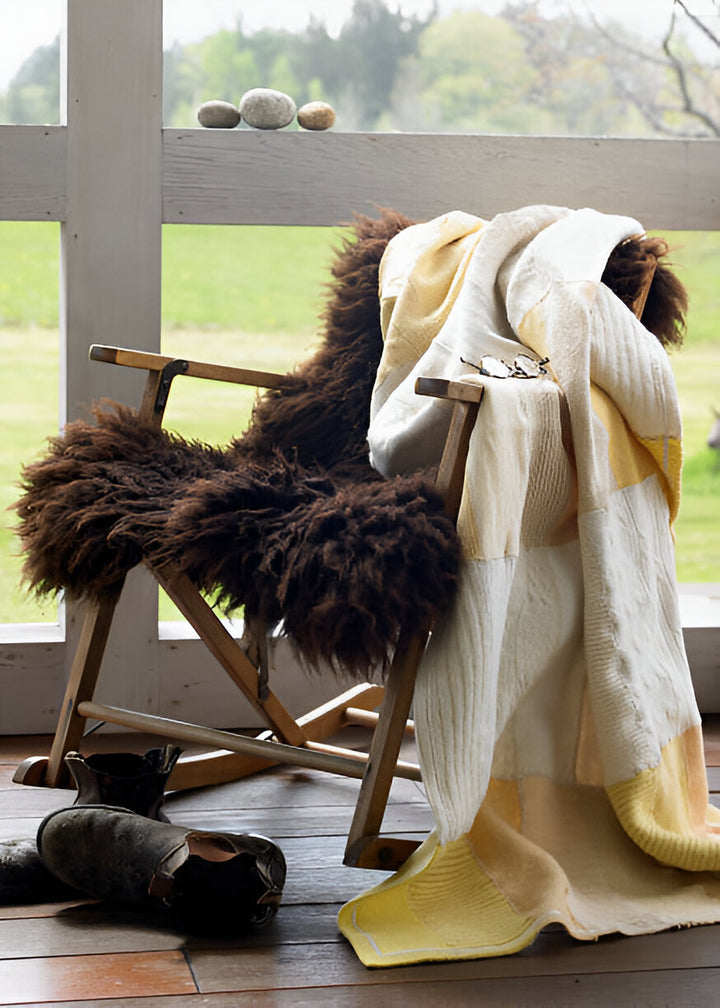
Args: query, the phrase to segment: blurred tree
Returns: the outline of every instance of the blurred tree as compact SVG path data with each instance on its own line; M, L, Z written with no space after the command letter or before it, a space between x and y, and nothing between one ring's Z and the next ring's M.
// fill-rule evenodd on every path
M570 132L616 133L629 132L687 136L720 135L720 72L717 68L720 43L698 12L701 6L693 0L674 0L668 27L660 44L642 42L620 25L585 17L568 8L566 13L549 19L541 14L537 0L507 5L502 15L525 40L527 58L537 71L540 86L539 99L557 114L564 115ZM697 57L695 44L691 48L689 28L695 31L695 42L703 41L705 52L713 54L703 61Z
M523 41L513 28L502 20L476 11L459 11L433 23L420 36L417 56L404 60L393 97L393 112L389 120L396 128L491 132L527 132L538 126L538 110L527 108L525 98L533 90L535 72L525 59Z
M213 99L221 99L236 104L244 92L258 84L260 73L253 45L254 36L244 36L240 22L235 29L224 29L196 43L182 47L176 46L164 54L163 80L164 94L164 122L168 125L179 126L196 125L195 111L202 102Z
M185 48L175 41L172 47L164 52L163 69L163 121L167 124L174 124L173 120L179 108L191 108L196 95L196 67L189 62Z
M609 64L617 89L627 97L657 132L678 136L720 136L720 37L710 26L713 15L708 13L706 7L692 0L673 0L672 12L662 40L661 55L641 53L616 30L611 31L595 22L595 27L611 44L614 59ZM653 70L663 84L656 92L636 86L633 81L628 81L625 63L641 61L648 70ZM720 13L719 0L712 0L715 21ZM700 46L704 54L702 60L697 56Z
M23 124L57 124L60 120L60 41L58 36L50 45L38 47L22 65L11 81L7 92L5 104L6 118L9 123Z
M342 68L342 103L355 105L356 128L373 129L388 106L402 60L417 51L419 37L437 17L436 4L425 19L403 15L401 5L391 11L382 0L355 0L350 17L343 26L336 44Z
M384 129L523 133L720 136L720 41L701 15L701 0L673 0L673 11L663 39L654 45L644 44L617 25L584 16L568 3L565 14L542 15L538 0L510 0L500 16L492 17L475 10L459 11L440 19L435 5L424 19L404 15L400 0L357 0L337 39L331 36L323 22L313 18L302 33L266 29L245 35L240 19L234 29L225 29L189 46L174 45L165 53L163 111L166 126L196 126L195 111L200 102L217 97L236 103L247 89L262 85L290 92L298 105L313 99L325 99L336 107L338 129ZM59 40L38 49L23 64L0 101L0 111L9 123L53 123L59 120ZM704 4L718 10L720 0L703 0Z
M289 52L282 52L276 56L271 66L267 79L272 81L272 87L293 97L299 107L305 100L305 89L300 83L294 74Z
M309 99L319 99L324 97L331 101L336 101L346 85L345 69L343 65L343 57L336 40L330 36L324 23L315 18L311 18L310 23L303 33L297 36L291 57L294 73L307 89Z
M202 100L220 99L237 104L244 91L256 86L261 78L261 71L257 54L260 47L254 44L255 37L245 37L240 26L235 30L222 30L198 43L196 49L198 80L202 89Z
M572 11L549 18L540 14L537 1L506 6L502 16L524 41L525 56L534 73L534 84L528 100L536 107L544 109L551 117L557 131L567 134L598 135L647 132L640 117L634 114L631 103L622 95L618 95L608 70L608 46L590 23Z
M223 30L198 42L181 48L175 47L164 55L164 121L166 125L179 126L195 125L195 111L204 100L220 99L237 104L245 91L255 87L272 87L290 94L298 103L305 100L306 84L296 73L297 53L302 47L302 37L286 31L263 30L246 36L239 21L235 30ZM317 67L312 67L312 73L317 74Z

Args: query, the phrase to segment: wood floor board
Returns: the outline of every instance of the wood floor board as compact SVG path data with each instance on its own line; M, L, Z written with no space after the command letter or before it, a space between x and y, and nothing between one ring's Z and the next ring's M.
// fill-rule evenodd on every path
M289 864L297 868L308 869L321 869L341 866L346 844L346 837L341 835L337 836L329 836L323 835L321 841L317 836L285 837L280 838L280 844ZM423 832L401 834L408 839L422 840L427 835ZM371 873L360 869L346 869L363 873L357 877L370 878Z
M272 838L311 837L321 832L324 836L347 837L353 810L344 808L315 806L307 808L259 808L252 810L208 811L200 810L183 814L168 808L168 815L174 823L206 829L240 832L260 832ZM433 825L431 813L425 806L414 804L388 806L383 823L383 832L418 833L429 832Z
M222 809L252 809L260 805L267 807L303 804L327 806L352 807L356 804L359 788L359 780L302 770L285 771L275 769L256 774L237 782L170 794L165 802L169 815L171 810L184 811ZM397 779L392 786L388 803L426 803L425 791L419 782Z
M160 951L187 947L217 951L230 949L240 955L251 948L286 945L311 945L318 942L329 943L345 942L337 927L337 915L342 903L282 905L275 919L267 928L245 936L227 937L191 936L162 914L135 907L119 907L97 902L84 903L46 904L14 914L5 913L0 920L0 955L2 959L32 958L67 954L68 948L75 954L90 954L100 949L104 952ZM2 908L6 911L20 908Z
M370 984L362 991L352 985L260 991L238 998L237 993L221 993L201 996L152 997L136 1002L122 1002L129 1008L222 1008L352 1008L364 1005L391 1008L493 1008L671 1008L715 1008L720 988L720 969L680 969L671 971L645 972L629 974L586 974L577 976L488 979L474 980L431 980ZM83 1002L83 1008L117 1008L117 1002L109 1001Z
M74 955L91 955L101 950L105 953L120 953L176 950L182 948L186 936L173 929L157 915L109 907L96 903L65 907L51 916L36 918L0 920L0 947L3 959L41 958L67 955L70 946Z
M36 838L38 828L43 818L42 816L36 816L31 818L0 818L0 843L6 840Z
M470 1008L559 1008L571 1005L581 1008L658 1008L662 1005L686 1008L707 1008L716 1003L720 970L678 970L668 977L668 973L610 974L588 974L583 976L514 978L471 980L434 980L372 985L366 1003L391 1008ZM269 991L253 997L253 1008L358 1008L358 988L350 986L335 986L309 990ZM222 1008L209 999L209 1008Z
M0 764L0 790L9 790L15 786L13 783L12 778L17 767L17 763L8 763L6 764Z
M80 748L84 752L92 751L103 752L126 751L143 752L152 747L165 745L168 741L156 735L105 730L94 732L86 736ZM0 736L0 764L17 762L31 755L45 755L49 752L53 736L46 734L37 735L16 735ZM186 749L194 751L191 745Z
M221 808L183 810L169 803L165 808L169 819L179 825L203 829L236 832L263 832L272 837L310 837L317 834L319 828L329 836L346 837L352 817L352 806L297 805L282 805L277 807ZM0 791L0 820L4 839L34 834L42 818L52 811L72 805L75 797L74 792L39 788L19 788L17 792ZM383 825L383 832L426 833L432 829L432 817L427 806L417 801L406 804L397 803L388 806ZM32 820L30 833L28 833L28 820ZM302 802L302 796L298 795L297 800Z
M13 785L12 789L0 791L0 819L5 820L33 818L42 818L51 811L71 805L75 799L75 792L62 789L36 788L19 785Z
M283 895L283 901L286 905L293 904L331 904L347 902L365 890L379 883L388 877L387 873L371 871L361 869L337 868L318 871L298 869L291 866L287 879Z
M323 986L361 985L404 982L470 980L604 973L623 974L639 970L653 972L677 969L715 969L717 965L720 925L626 938L615 937L594 942L576 942L563 932L542 933L531 947L513 956L376 969L370 970L361 965L348 943L316 943L311 952L300 946L284 947L279 956L269 947L245 951L241 957L229 949L186 948L201 993Z
M74 907L96 901L81 896L77 899L68 901L30 904L24 905L0 906L0 921L13 920L22 920L56 916L59 912ZM4 954L4 950L0 947L0 959Z
M3 1006L16 1005L32 1002L60 1003L72 1000L79 1002L101 998L121 999L139 997L146 994L171 995L190 994L198 990L182 951L178 951L111 954L69 955L54 957L0 960L0 988Z
M186 936L185 947L194 950L207 949L213 951L224 949L234 949L240 954L245 954L246 950L291 945L312 946L318 943L344 943L345 939L340 933L337 926L337 916L342 904L301 904L295 905L283 903L271 926L243 938L225 938Z

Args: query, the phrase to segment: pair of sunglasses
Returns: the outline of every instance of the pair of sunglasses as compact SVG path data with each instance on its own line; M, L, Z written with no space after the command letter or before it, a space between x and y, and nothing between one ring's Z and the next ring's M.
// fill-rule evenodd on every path
M460 358L462 363L474 368L483 376L502 378L537 378L548 374L546 367L550 358L536 359L524 354L518 354L511 364L487 354L482 356L479 364Z

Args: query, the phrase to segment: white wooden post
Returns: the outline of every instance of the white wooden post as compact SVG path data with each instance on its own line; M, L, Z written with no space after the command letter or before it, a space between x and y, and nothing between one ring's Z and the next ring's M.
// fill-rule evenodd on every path
M64 122L67 128L67 180L65 218L62 224L61 281L61 423L87 414L93 400L107 396L129 403L139 402L142 378L138 373L89 362L88 345L97 342L159 351L161 322L162 130L162 0L68 0L63 35ZM117 611L101 677L103 694L115 702L155 710L158 686L157 587L144 570L132 573ZM70 607L66 622L68 644L66 666L71 661L80 614Z

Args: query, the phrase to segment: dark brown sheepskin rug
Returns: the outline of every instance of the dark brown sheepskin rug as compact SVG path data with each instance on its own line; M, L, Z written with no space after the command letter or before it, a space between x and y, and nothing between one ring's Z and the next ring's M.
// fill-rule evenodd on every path
M448 605L456 585L461 553L456 533L428 472L386 481L370 468L366 441L371 393L382 349L378 299L378 265L389 239L412 222L392 211L383 211L378 220L360 216L334 260L321 349L257 402L248 431L221 449L143 425L134 410L109 401L95 406L95 423L76 420L50 441L47 455L23 469L18 531L25 556L24 578L40 594L64 591L71 598L99 598L119 585L130 568L142 561L178 564L226 613L244 605L246 615L274 625L280 622L307 666L332 665L366 679L385 669L401 625L411 632L427 625ZM645 313L662 343L678 342L686 304L682 287L665 267L657 271ZM668 248L629 241L614 251L603 279L627 304L633 305L649 256L663 256Z
M384 481L369 465L366 441L371 393L382 347L378 305L378 265L389 239L410 222L388 211L378 220L360 217L334 260L321 349L257 402L248 431L225 447L215 449L142 424L135 411L109 401L95 405L95 423L76 420L50 441L48 454L24 469L18 512L27 583L40 594L64 591L71 598L100 597L120 584L128 570L140 561L177 563L226 612L244 605L246 614L283 627L307 665L331 664L364 679L385 668L400 626L423 627L448 604L456 583L460 554L456 533L428 474Z

